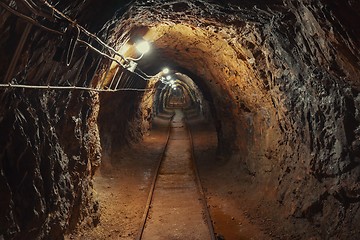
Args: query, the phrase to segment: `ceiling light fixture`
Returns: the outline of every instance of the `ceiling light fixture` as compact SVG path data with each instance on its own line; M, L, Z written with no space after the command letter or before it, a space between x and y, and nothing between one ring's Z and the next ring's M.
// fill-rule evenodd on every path
M164 68L162 71L163 74L168 74L170 70L168 68Z
M128 57L125 59L131 62L135 62L140 60L146 52L147 53L150 49L150 45L147 41L143 40L138 42L135 44L136 51L137 50L141 55L137 58ZM129 64L127 68L129 69L127 70L134 72L137 66L137 64Z
M137 51L143 55L143 54L147 53L150 49L150 45L147 41L143 40L143 41L137 43L136 46Z

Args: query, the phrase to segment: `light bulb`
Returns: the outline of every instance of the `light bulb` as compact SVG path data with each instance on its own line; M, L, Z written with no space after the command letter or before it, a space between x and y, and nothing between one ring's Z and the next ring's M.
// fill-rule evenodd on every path
M165 68L162 70L163 74L168 74L170 70L167 68Z
M146 41L142 41L136 44L136 46L137 51L138 51L142 54L143 54L147 53L150 49L150 46L148 42Z

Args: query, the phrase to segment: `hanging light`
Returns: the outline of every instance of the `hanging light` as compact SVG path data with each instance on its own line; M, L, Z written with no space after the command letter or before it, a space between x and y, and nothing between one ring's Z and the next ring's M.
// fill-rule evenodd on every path
M171 80L172 77L170 75L166 77L166 80Z
M129 67L127 68L130 72L134 72L137 66L137 63L133 61L130 61L129 63Z
M134 47L135 47L137 51L141 54L139 57L135 58L130 57L126 57L127 60L134 61L139 61L144 55L146 53L150 50L150 45L147 41L143 40L138 42L137 42Z
M168 68L164 68L162 71L163 74L168 74L170 70Z
M137 43L135 47L136 47L137 51L142 54L143 54L147 53L150 49L150 45L147 41L143 40L143 41Z

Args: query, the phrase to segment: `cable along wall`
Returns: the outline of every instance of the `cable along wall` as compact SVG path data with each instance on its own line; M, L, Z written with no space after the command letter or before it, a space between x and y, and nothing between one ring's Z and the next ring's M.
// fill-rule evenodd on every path
M152 89L146 89L146 82L151 78L138 69L135 62L131 59L127 59L105 43L95 35L90 33L84 28L63 14L45 0L45 4L56 14L68 22L68 26L63 31L52 29L43 25L34 19L16 10L1 2L0 6L26 23L26 26L19 41L14 54L6 72L4 79L0 86L4 88L21 88L40 89L63 90L80 90L100 92L135 91L147 91ZM38 84L32 83L32 79L27 79L26 69L30 67L34 60L29 59L26 63L22 62L24 69L17 69L20 55L25 55L27 50L23 48L28 39L34 37L30 34L40 34L30 32L34 25L41 30L54 35L61 39L51 58L53 62L53 69L48 73L48 77ZM62 79L57 77L58 68L67 68L71 69L75 67L78 69L77 73L72 77L71 81ZM81 59L76 62L73 61L74 52L78 55L82 55ZM48 18L47 13L42 14ZM54 77L57 80L51 82Z

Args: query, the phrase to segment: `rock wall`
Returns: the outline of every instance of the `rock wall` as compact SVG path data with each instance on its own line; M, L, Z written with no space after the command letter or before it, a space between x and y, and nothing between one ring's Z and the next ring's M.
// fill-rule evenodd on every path
M101 105L99 117L99 122L103 157L102 160L102 170L109 170L112 166L112 154L114 149L118 149L129 145L142 139L143 135L150 130L152 117L152 105L153 93L151 92L146 93L142 92L117 92L119 93L102 94L100 97L101 101ZM113 159L116 161L121 161L121 159Z
M11 239L62 239L65 232L75 228L81 222L88 224L97 224L99 220L98 205L93 195L92 182L92 176L100 163L101 151L97 121L99 109L99 96L93 92L0 88L0 95L1 102L0 111L0 238ZM80 48L76 50L71 67L53 60L57 46L62 44L61 39L52 34L33 26L30 31L15 67L11 80L12 84L59 85L75 81L84 82L91 76L82 75L77 79L78 69L84 49ZM25 27L27 23L0 7L1 16L0 27L1 42L0 47L1 56L0 61L0 82L4 83L6 73ZM25 12L19 4L18 10Z
M318 230L322 238L356 239L359 235L358 227L360 194L359 176L359 153L357 148L359 121L359 82L357 77L360 71L358 57L359 43L355 32L342 26L334 8L320 1L285 3L285 6L291 10L278 21L273 22L272 27L279 30L265 40L266 53L258 62L265 61L264 68L259 64L255 65L267 78L274 105L278 110L276 117L281 134L277 143L269 144L256 169L260 169L264 162L276 162L275 170L279 173L276 184L278 191L278 201L292 217L308 219ZM255 46L261 48L260 41ZM271 73L266 71L272 69Z
M141 138L142 134L149 128L150 112L148 112L150 95L147 101L142 101L142 94L135 93L106 96L91 92L62 90L58 91L48 90L1 88L0 93L1 104L0 114L0 238L11 239L37 238L46 239L62 239L65 233L74 229L81 224L96 225L99 221L98 203L93 195L92 177L100 164L102 153L104 165L108 163L109 145L122 145ZM61 49L66 50L66 35L59 36L33 25L29 29L29 34L24 39L24 46L19 55L10 79L5 79L12 59L22 36L26 29L27 22L0 6L0 52L0 82L5 83L34 85L72 85L83 86L96 85L105 70L106 61L102 61L98 73L93 75L100 56L93 52L86 53L87 49L82 45L77 44L71 61L67 67ZM58 9L106 39L108 28L105 23L117 10L126 9L126 4L111 1L106 4L93 1L62 1L57 4ZM42 24L58 31L63 31L70 26L64 21L49 21L34 12L39 8L29 9L22 1L6 1L9 6L19 12L36 19ZM101 149L98 116L101 112L100 121L103 150ZM102 18L97 17L94 22L95 8L102 12ZM110 144L105 143L110 135ZM95 82L90 82L94 75ZM36 3L46 9L40 2Z
M306 219L314 228L302 238L318 235L325 239L356 239L360 234L358 229L360 192L359 142L359 29L355 24L360 18L357 11L359 4L354 1L346 1L340 4L327 1L265 1L254 4L230 1L220 5L203 1L168 2L158 1L139 2L119 21L114 33L120 40L123 35L142 33L154 46L157 58L171 63L181 69L185 69L195 75L199 86L213 97L220 148L228 152L239 152L239 164L244 164L250 175L254 176L254 191L265 187L276 192L274 202L288 221L292 219Z

